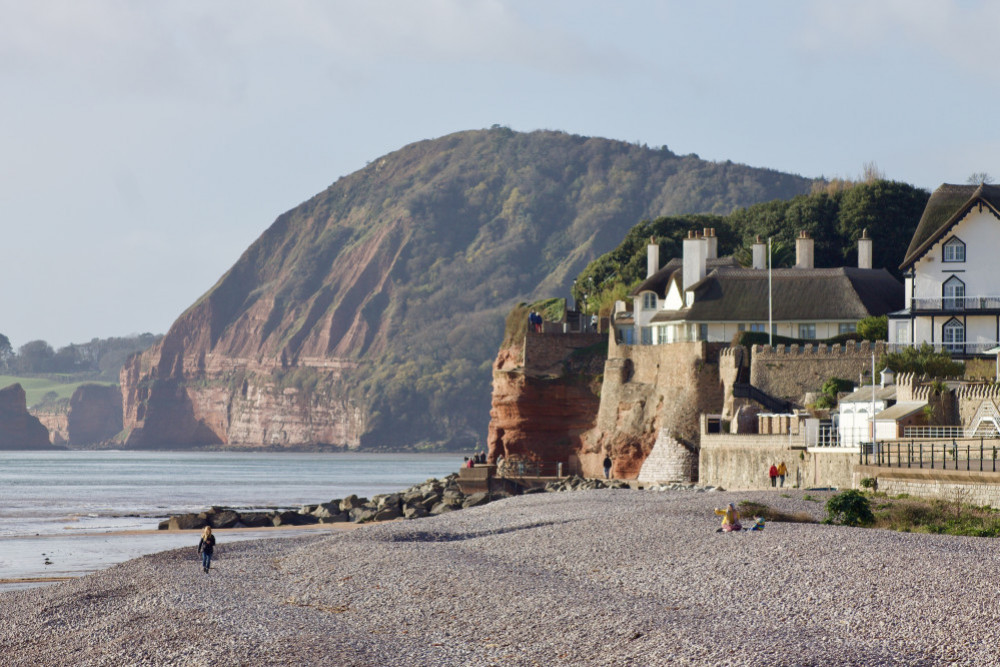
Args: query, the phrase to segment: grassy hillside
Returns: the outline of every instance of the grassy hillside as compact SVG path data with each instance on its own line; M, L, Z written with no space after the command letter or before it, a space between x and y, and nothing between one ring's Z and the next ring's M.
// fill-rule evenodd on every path
M7 375L0 375L0 388L4 388L14 384L20 384L25 391L27 404L29 408L35 405L63 400L69 400L78 387L84 384L97 384L107 386L117 384L110 382L78 381L72 379L72 376L22 377Z

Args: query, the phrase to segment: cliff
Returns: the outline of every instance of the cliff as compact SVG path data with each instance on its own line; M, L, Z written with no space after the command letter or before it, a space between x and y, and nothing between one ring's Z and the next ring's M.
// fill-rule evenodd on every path
M600 400L600 375L606 353L606 336L594 333L568 334L560 332L536 333L524 327L529 309L521 306L514 309L508 319L506 336L493 367L493 396L487 444L489 460L494 462L501 455L507 459L543 463L543 474L555 474L557 464L562 462L564 474L580 474L585 467L581 457L584 448L583 435L594 427Z
M488 366L498 347L503 317L515 303L538 294L566 293L583 266L616 244L639 219L675 212L722 210L808 191L808 179L613 141L548 132L518 133L500 127L416 143L378 159L278 218L203 297L180 316L160 344L128 361L121 376L126 444L131 447L238 446L338 446L407 447L422 442L466 447L481 442L490 405Z
M56 449L50 442L48 432L39 420L27 411L26 395L20 384L14 384L0 390L0 450L21 450Z

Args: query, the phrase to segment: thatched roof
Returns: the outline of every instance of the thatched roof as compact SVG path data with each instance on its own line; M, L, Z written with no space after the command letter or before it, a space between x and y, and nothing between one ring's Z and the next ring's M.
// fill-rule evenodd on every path
M634 296L646 291L653 291L661 298L665 297L668 287L673 280L681 281L683 265L682 258L673 258L660 269L641 283L629 295ZM718 258L706 260L706 271L711 271L716 268L725 267L739 267L738 263L731 255Z
M772 295L773 319L780 321L853 321L872 315L881 315L900 309L903 304L904 290L902 284L884 269L861 269L853 267L814 269L774 269ZM768 320L768 271L725 267L714 270L691 288L695 291L695 301L689 308L673 311L662 311L653 317L652 322L681 321L710 322L714 321L757 322Z
M931 196L926 205L900 269L905 270L911 266L932 246L955 226L969 211L972 207L980 203L988 207L994 214L1000 217L1000 185L964 185L942 184Z

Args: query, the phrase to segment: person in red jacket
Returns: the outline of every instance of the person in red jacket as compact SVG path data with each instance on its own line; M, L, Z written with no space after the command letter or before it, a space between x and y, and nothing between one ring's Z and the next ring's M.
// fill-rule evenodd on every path
M778 470L776 466L772 464L769 470L769 474L770 482L772 487L776 487L776 483L778 475Z

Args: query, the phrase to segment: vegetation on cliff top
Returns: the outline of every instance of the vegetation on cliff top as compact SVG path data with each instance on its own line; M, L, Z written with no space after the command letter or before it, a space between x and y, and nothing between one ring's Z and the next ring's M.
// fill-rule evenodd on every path
M342 384L367 415L363 445L400 447L431 440L466 447L483 440L489 416L491 365L501 340L504 318L516 303L567 292L578 273L601 253L615 246L638 219L698 212L727 214L744 205L807 193L814 181L774 171L677 155L670 150L546 131L523 133L498 126L416 143L378 159L277 219L210 292L178 320L168 337L186 340L186 353L281 358L293 361L304 356L341 357L357 362Z
M800 230L807 230L814 240L814 260L817 267L855 265L857 240L865 228L874 242L873 265L898 275L898 267L929 197L926 191L906 184L884 180L873 180L865 183L843 184L838 188L753 205L726 215L676 215L644 220L632 228L617 247L593 261L581 272L573 288L573 296L582 301L587 297L589 312L610 313L615 299L620 299L646 276L646 248L652 236L658 243L662 262L682 255L682 240L692 229L715 228L719 240L719 253L748 257L748 249L758 234L763 239L774 237L774 266L790 265L794 260L794 240Z

